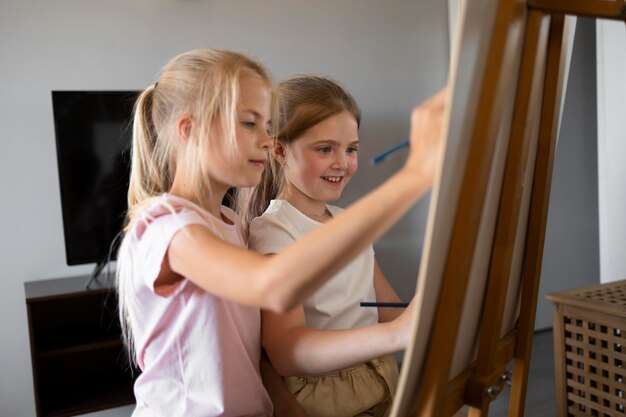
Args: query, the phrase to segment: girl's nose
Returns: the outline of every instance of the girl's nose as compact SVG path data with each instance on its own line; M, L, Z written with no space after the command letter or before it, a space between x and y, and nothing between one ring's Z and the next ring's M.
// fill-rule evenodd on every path
M337 152L335 157L333 161L333 167L339 169L347 169L348 165L347 156L342 152Z
M260 135L259 142L259 147L263 148L267 150L272 146L273 140L270 134L265 130L264 129Z

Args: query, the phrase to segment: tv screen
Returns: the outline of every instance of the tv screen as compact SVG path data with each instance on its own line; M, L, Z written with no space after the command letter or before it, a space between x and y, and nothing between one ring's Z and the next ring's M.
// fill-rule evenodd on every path
M68 266L95 262L102 265L116 257L116 250L111 250L114 240L123 227L129 178L131 125L132 109L139 91L52 91L53 109L66 257Z

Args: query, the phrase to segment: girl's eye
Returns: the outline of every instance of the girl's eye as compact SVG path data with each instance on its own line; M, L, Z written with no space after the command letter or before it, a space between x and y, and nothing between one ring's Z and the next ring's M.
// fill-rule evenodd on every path
M318 148L318 151L322 153L328 153L332 152L332 148L329 146L325 146Z
M249 129L254 129L256 127L256 123L252 121L245 121L241 122L242 126Z
M356 153L358 152L358 148L356 147L349 147L346 149L346 153L351 154Z

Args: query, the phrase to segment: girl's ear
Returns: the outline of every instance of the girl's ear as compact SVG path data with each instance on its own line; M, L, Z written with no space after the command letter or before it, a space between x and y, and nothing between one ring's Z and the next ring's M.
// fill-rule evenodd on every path
M286 153L287 149L286 145L281 142L277 140L275 140L272 147L271 153L274 159L282 165L283 165L286 157Z
M179 136L182 140L186 142L190 139L192 126L192 120L190 116L184 115L178 119L176 126L177 132Z

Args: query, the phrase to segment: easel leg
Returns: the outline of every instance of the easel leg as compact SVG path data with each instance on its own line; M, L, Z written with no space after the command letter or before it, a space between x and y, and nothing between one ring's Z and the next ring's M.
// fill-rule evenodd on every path
M518 339L516 349L509 409L509 417L520 417L524 415L524 411L532 345L537 298L541 268L554 156L562 90L562 50L565 18L561 15L552 15L551 19L544 87L538 149L534 175L526 253L523 269L523 285Z

